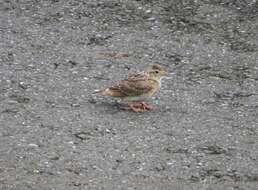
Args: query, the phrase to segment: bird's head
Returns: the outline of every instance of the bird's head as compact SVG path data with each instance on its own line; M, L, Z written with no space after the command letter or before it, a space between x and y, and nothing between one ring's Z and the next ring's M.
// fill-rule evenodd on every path
M160 80L160 79L168 74L166 70L162 67L161 66L156 64L154 64L150 65L147 69L147 71L150 77L151 78L155 80Z

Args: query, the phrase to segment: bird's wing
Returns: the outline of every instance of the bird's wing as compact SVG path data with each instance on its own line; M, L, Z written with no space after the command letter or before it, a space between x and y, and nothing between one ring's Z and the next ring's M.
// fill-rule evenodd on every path
M140 80L147 80L149 76L149 74L147 72L143 71L135 73L129 75L127 79L128 80L133 80L131 81Z
M130 78L120 81L117 85L111 86L113 87L108 88L111 93L118 97L137 96L143 95L149 93L150 93L156 89L156 82L152 80L150 80L143 78L137 78L139 79L133 78L133 80L129 77Z

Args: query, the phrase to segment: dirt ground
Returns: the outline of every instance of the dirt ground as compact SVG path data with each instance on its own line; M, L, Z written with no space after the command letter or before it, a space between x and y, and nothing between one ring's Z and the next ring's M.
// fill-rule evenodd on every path
M252 0L89 0L0 0L0 190L170 190L258 190L258 184L258 1ZM99 97L92 94L95 89L100 89L124 77L129 73L145 68L149 63L158 63L167 68L172 78L163 80L162 88L150 102L155 106L155 110L143 113L134 113L119 109L114 99Z

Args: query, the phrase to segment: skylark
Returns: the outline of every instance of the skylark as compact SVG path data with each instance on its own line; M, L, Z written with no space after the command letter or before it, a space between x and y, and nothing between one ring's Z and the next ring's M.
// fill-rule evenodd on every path
M128 108L135 112L142 112L148 110L152 110L153 108L152 106L144 102L144 99L151 96L160 89L161 85L161 81L162 77L166 75L167 73L165 69L159 65L155 64L148 66L148 68L144 71L137 73L129 75L126 79L122 80L116 84L103 90L96 92L104 96L107 96L119 98L126 102L129 106Z

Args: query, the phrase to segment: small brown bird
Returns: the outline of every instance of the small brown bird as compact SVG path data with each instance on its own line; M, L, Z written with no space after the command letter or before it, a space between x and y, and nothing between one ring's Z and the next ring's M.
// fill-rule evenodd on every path
M129 75L127 79L122 80L115 85L114 85L103 90L96 92L104 96L107 96L119 98L128 103L130 109L135 112L142 112L148 110L152 110L153 108L152 106L148 104L143 101L145 98L150 97L156 92L158 91L161 86L161 81L162 77L166 75L167 73L165 69L159 65L155 64L153 64L148 67L146 71L141 72Z

